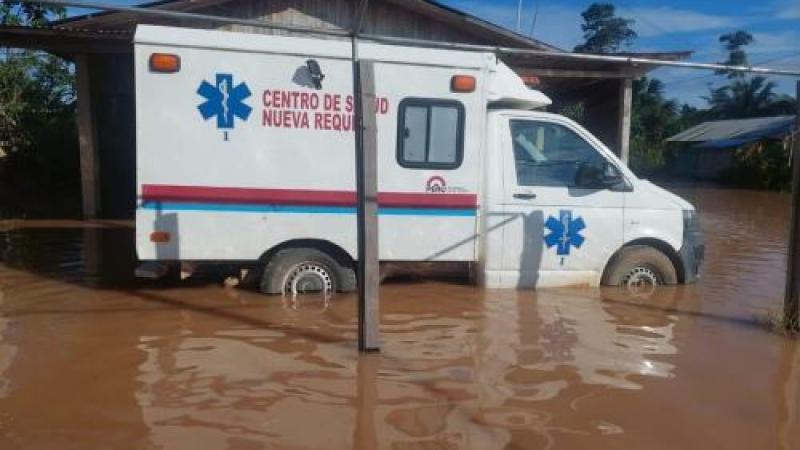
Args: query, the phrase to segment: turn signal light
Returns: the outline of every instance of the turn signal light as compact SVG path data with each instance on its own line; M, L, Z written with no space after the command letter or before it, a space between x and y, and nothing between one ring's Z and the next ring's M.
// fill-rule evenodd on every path
M154 243L167 243L171 241L171 236L169 232L161 231L155 231L150 234L150 241Z
M150 55L149 62L150 71L161 73L174 73L180 71L180 57L174 54L158 53L154 53Z
M476 81L475 77L466 75L454 75L451 80L451 91L465 93L474 92L476 88Z

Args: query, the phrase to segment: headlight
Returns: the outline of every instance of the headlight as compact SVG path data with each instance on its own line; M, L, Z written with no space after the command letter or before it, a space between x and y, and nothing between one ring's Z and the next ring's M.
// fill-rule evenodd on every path
M684 232L695 231L700 231L700 226L698 216L696 210L683 210Z

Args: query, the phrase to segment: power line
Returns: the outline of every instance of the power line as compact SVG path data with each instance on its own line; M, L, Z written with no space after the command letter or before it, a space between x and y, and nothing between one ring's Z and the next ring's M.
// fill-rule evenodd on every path
M534 8L532 20L530 29L529 34L530 37L534 37L533 36L537 22L539 12L540 2L539 0L534 0Z
M664 85L674 86L690 82L712 77L719 76L719 74L713 73L699 76L679 79L670 81L665 81ZM779 57L771 58L758 61L753 64L764 64L795 57L800 56L800 52L797 52Z

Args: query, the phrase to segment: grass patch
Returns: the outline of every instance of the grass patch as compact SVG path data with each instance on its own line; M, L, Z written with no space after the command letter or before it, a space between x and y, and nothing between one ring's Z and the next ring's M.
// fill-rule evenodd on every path
M755 316L756 322L771 332L784 336L792 337L796 338L800 337L800 327L797 320L791 321L785 316L782 310L778 311L771 310Z

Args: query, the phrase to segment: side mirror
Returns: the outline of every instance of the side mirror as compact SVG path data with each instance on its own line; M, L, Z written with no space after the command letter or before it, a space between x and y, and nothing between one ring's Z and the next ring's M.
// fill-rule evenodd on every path
M623 182L623 176L616 166L608 162L597 164L581 163L576 171L575 180L575 187L595 189L606 189L617 185Z
M618 185L624 182L624 178L621 172L616 165L615 165L607 161L603 163L603 184L607 187L613 187Z

